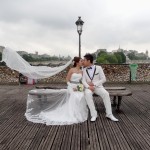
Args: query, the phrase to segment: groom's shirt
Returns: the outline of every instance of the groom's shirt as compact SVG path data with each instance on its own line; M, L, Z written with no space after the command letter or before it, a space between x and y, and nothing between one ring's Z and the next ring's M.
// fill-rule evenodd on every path
M87 67L87 69L88 73L91 79L93 78L94 71L95 69L95 65L91 65L93 66Z

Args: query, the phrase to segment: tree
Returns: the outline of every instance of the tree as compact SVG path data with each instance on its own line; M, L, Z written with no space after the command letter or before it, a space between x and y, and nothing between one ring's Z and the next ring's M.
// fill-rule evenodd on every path
M102 52L98 58L97 59L98 64L99 63L103 63L107 64L112 63L118 63L118 61L115 55L113 54L107 54L105 51L103 54Z
M118 61L115 55L114 54L110 54L106 56L108 57L106 58L109 63L118 63Z
M124 53L122 52L120 52L120 54L122 58L122 63L126 63L126 57Z
M115 55L117 59L119 64L121 64L123 62L122 59L122 55L121 57L120 52L115 52L114 55Z
M106 58L107 57L107 53L101 53L101 51L98 55L96 62L97 61L99 63L109 63Z
M103 51L101 51L99 52L97 57L101 56L102 55L107 55L107 52Z
M103 57L98 57L97 59L97 63L104 64L108 64L109 62Z
M135 56L134 52L132 52L127 55L128 56L130 60L135 60Z
M25 61L30 61L30 62L34 61L33 57L30 55L25 54L21 57L23 57L23 59L27 60Z

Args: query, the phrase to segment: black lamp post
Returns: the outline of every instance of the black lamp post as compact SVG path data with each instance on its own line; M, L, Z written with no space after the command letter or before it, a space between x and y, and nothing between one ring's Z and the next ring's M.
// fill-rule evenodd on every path
M82 27L84 23L81 19L81 17L78 17L78 19L75 23L77 26L77 31L79 35L79 57L81 57L81 38L80 37L82 33Z

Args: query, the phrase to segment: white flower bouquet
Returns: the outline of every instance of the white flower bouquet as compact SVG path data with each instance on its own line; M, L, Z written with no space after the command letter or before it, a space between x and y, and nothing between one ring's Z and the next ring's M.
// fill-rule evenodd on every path
M84 91L84 87L82 83L81 83L77 85L77 91L82 92Z

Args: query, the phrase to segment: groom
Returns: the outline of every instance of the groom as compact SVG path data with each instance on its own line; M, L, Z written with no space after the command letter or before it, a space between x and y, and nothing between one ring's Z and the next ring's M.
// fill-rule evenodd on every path
M103 84L105 81L106 83L106 78L102 69L101 66L99 66L93 65L93 56L89 53L84 56L84 61L83 61L85 69L84 67L83 72L83 81L82 79L83 84L85 87L85 96L87 103L88 106L90 110L91 117L91 121L95 121L97 117L97 111L96 111L93 99L93 93L94 93L102 97L106 111L106 117L113 121L117 121L119 120L115 118L112 113L111 103L109 95L109 93L104 89Z

